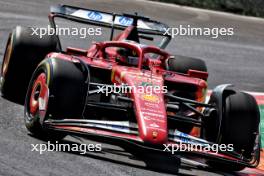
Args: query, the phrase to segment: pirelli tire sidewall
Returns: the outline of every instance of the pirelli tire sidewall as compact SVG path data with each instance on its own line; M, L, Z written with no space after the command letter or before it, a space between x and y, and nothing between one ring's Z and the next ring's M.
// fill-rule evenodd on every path
M41 62L35 71L31 79L26 96L25 103L25 124L27 128L31 133L41 135L45 129L43 124L44 120L51 119L65 119L82 118L82 114L85 107L86 97L87 93L87 89L86 76L80 67L80 63L73 63L73 62L60 59L52 58L47 58ZM49 97L47 103L47 107L45 117L39 116L34 116L30 115L29 106L30 97L32 92L32 88L34 84L35 80L41 73L45 73L47 81L47 85L49 90ZM46 136L48 134L45 132Z

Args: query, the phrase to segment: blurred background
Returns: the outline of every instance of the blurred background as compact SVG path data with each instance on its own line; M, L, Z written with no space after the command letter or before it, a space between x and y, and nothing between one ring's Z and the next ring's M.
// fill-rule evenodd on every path
M202 8L216 10L225 11L244 15L260 17L264 17L264 1L262 0L154 0L157 1L172 3L189 6Z

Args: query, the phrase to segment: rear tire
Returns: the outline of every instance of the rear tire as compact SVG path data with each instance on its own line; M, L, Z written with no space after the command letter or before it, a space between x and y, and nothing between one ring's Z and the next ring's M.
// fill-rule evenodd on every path
M35 135L42 137L59 139L65 136L60 133L47 130L43 127L43 121L49 119L82 118L82 114L85 104L87 89L85 82L86 77L78 66L78 63L75 63L58 59L47 59L41 63L34 73L30 82L26 97L25 104L25 109L24 113L25 125L28 130ZM43 101L41 106L40 101Z
M7 43L2 65L1 74L1 92L3 97L16 103L23 104L28 85L32 74L35 69L40 62L49 53L57 50L57 43L54 36L47 35L40 38L36 35L32 35L32 29L25 27L17 26L9 36Z
M207 72L207 67L204 61L200 59L188 57L182 56L174 56L173 58L169 58L167 61L167 70L172 71L174 71L180 73L187 74L189 69L194 70L200 71L204 72Z

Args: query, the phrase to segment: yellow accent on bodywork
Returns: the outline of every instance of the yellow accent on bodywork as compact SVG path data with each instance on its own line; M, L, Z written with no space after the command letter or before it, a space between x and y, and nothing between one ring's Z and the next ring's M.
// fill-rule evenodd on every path
M114 80L115 70L113 69L111 73L111 80L113 81Z
M121 73L121 77L120 75L121 81L122 79L126 73L126 71L122 71Z

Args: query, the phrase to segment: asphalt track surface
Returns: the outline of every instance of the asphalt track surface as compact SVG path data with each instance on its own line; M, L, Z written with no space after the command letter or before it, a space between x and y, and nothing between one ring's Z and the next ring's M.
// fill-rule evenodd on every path
M61 3L103 10L111 12L132 12L136 11L145 15L164 22L171 26L175 26L181 24L189 24L199 27L232 27L236 30L234 36L215 39L207 37L178 37L173 39L168 48L171 53L195 57L203 59L207 62L208 68L210 74L209 83L210 88L222 83L231 83L240 89L250 91L264 91L264 35L263 30L264 24L264 20L253 18L249 18L226 14L203 11L169 5L163 5L151 2L122 0L115 1L111 0L62 1L56 0L51 1L37 0L0 0L0 57L2 58L3 53L8 34L16 25L31 26L35 26L39 25L44 26L48 24L47 16L49 11L49 6ZM172 174L187 175L236 175L239 173L225 173L218 171L205 168L200 168L185 161L183 161L179 169L173 158L169 161L164 160L155 153L145 153L144 155L130 152L118 146L102 143L103 151L99 153L90 153L83 155L77 153L57 152L46 152L41 155L37 152L32 152L31 144L45 143L46 142L30 136L24 126L23 117L23 107L0 98L0 175L102 175L111 175L115 176L122 175L168 175ZM69 136L63 141L66 143L95 143L95 141ZM87 44L83 41L82 46Z

